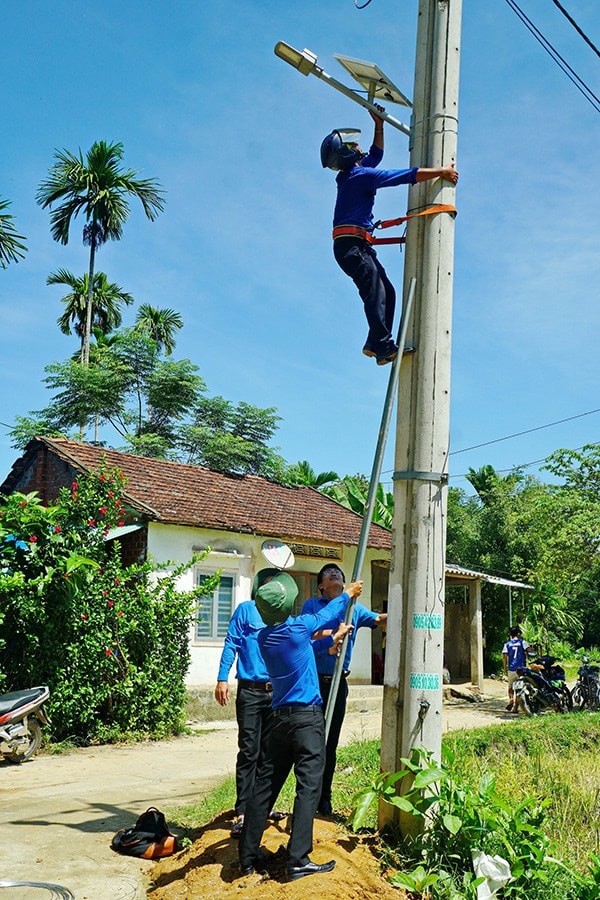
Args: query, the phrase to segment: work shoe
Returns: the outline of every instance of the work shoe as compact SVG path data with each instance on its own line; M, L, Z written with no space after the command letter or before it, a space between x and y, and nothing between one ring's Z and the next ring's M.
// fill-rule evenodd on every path
M333 815L333 813L331 801L327 800L324 800L319 803L317 810L318 814L328 817Z
M293 881L309 875L331 872L335 866L335 859L323 864L317 864L309 860L303 865L288 865L287 868L288 879Z
M367 357L372 358L376 357L376 352L367 344L366 343L362 350L363 355Z
M378 366L382 366L394 361L397 355L397 349L395 349L390 351L383 356L379 357L379 355L376 360Z

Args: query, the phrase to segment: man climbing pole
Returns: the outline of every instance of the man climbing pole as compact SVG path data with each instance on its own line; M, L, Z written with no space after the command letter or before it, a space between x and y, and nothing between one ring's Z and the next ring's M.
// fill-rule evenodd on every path
M369 329L363 352L367 357L375 357L378 366L392 362L398 351L392 332L396 297L395 290L371 244L373 227L373 208L376 192L380 188L426 181L440 177L456 185L458 176L453 163L439 168L414 168L399 170L377 169L383 157L384 139L382 118L369 110L375 124L373 143L368 153L364 153L357 143L344 140L342 133L334 130L322 142L320 154L323 167L336 170L337 194L333 224L334 256L339 266L355 283L363 302Z

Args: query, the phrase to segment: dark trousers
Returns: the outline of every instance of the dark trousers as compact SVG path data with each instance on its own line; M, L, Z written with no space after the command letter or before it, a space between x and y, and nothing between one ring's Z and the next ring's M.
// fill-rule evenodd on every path
M396 346L392 333L396 299L395 290L378 258L374 249L365 241L359 238L347 237L334 240L334 256L341 269L354 281L364 305L364 309L369 327L368 337L365 345L380 357L385 355Z
M306 864L308 855L312 851L313 823L320 794L325 756L324 717L320 706L296 706L274 711L274 723L271 735L270 753L266 763L257 774L253 795L247 806L244 824L239 845L239 859L242 867L252 865L257 855L267 820L272 796L278 794L293 766L296 782L296 791L292 817L291 834L288 845L289 862L292 866Z
M256 774L268 755L268 750L273 723L272 692L238 685L236 700L236 715L238 726L238 752L236 764L236 800L235 809L236 815L244 815L253 790Z
M345 677L341 677L329 729L326 746L326 758L319 807L323 801L331 802L332 783L336 766L336 752L345 715L348 692L348 685ZM319 681L320 689L323 702L323 709L325 713L330 693L331 683L320 676Z

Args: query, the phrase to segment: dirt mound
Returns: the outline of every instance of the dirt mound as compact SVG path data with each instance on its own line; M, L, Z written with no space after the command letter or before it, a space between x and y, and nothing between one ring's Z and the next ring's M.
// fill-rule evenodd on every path
M230 837L232 811L223 814L207 825L192 846L173 857L160 861L153 870L151 887L148 892L149 900L173 900L197 898L208 900L243 896L244 900L271 898L286 900L309 900L324 895L330 900L364 900L368 898L403 900L407 896L403 891L392 888L381 873L377 839L371 836L352 835L335 822L316 818L314 824L314 850L311 857L317 864L336 859L336 868L330 873L306 877L294 882L286 882L285 859L281 849L287 844L290 819L269 825L264 834L261 848L269 853L268 874L241 877L238 866L237 841Z

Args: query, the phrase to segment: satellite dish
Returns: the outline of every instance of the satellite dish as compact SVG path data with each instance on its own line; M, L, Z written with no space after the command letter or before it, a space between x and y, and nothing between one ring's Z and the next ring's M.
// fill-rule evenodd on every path
M261 552L266 561L272 566L279 569L287 569L293 567L295 560L294 555L290 548L280 540L274 539L264 540L261 546Z

